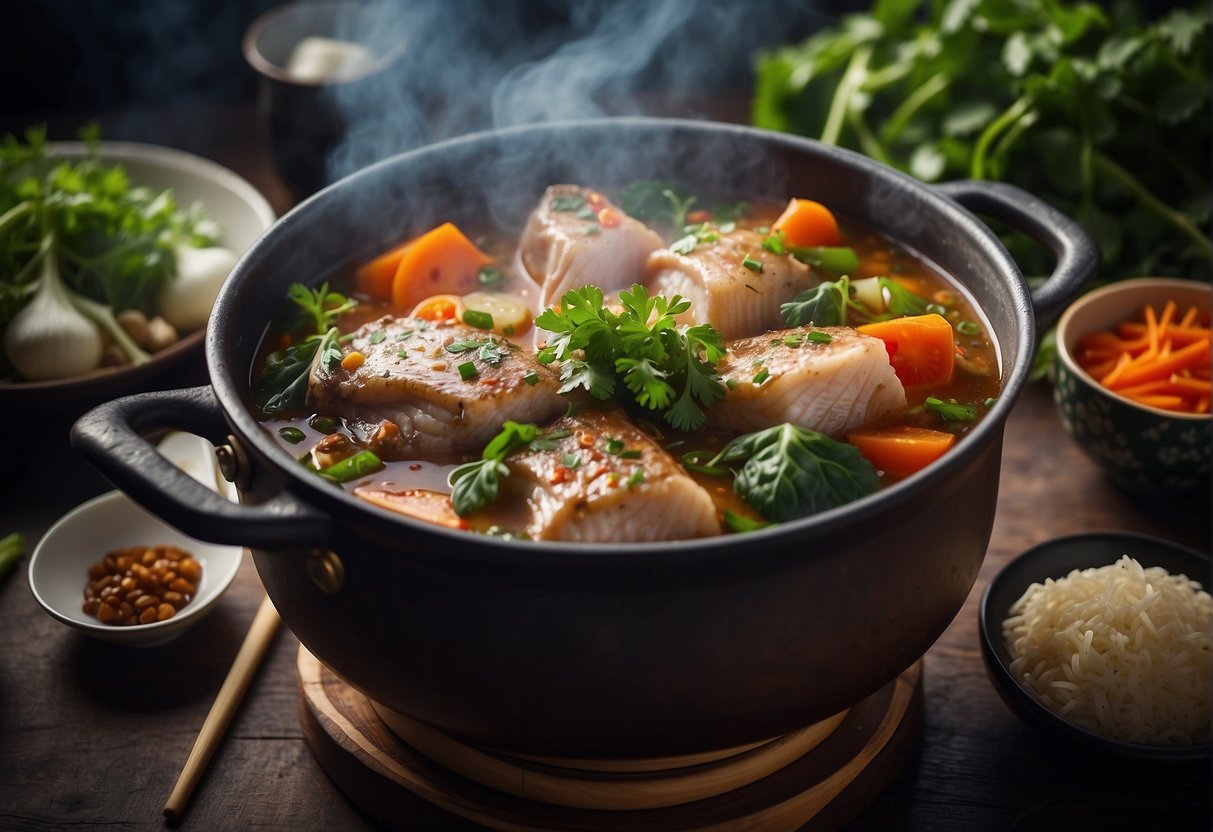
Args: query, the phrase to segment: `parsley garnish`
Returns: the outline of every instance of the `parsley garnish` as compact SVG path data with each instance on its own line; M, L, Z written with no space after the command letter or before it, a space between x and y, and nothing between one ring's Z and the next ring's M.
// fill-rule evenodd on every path
M619 315L604 307L602 290L591 285L565 293L559 308L548 309L536 319L536 325L554 335L537 356L542 363L561 362L559 393L566 393L581 387L596 399L607 400L620 393L618 381L640 407L662 412L666 422L681 430L698 430L705 422L703 409L722 397L725 389L714 367L726 350L717 331L709 324L690 326L676 324L675 317L690 309L690 302L677 295L670 299L649 295L647 289L637 284L619 294L624 309Z

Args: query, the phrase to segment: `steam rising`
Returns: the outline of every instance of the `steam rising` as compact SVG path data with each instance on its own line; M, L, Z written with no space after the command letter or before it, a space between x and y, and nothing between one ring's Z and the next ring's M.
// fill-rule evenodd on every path
M332 181L376 161L436 140L486 128L651 112L658 95L694 96L704 100L716 90L743 96L751 86L750 64L756 47L801 38L819 19L808 4L791 0L619 0L477 3L460 0L401 3L377 0L368 6L380 17L374 28L378 41L404 43L403 56L385 71L337 93L336 104L349 124L344 140L328 153L327 180Z

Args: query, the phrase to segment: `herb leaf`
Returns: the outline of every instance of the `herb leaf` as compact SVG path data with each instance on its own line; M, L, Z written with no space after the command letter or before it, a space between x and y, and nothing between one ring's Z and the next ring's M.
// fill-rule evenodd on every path
M792 301L781 304L780 312L786 324L790 327L810 325L823 326L842 326L847 324L847 309L849 301L849 278L843 277L836 281L824 281L817 286L799 293Z
M561 362L561 394L580 388L599 400L615 397L625 390L629 400L644 409L662 411L664 420L678 429L697 430L705 421L704 409L724 395L724 387L714 367L726 351L718 333L708 324L689 326L677 324L676 317L690 309L690 302L678 296L669 299L651 295L638 284L619 293L623 309L618 315L605 307L601 290L591 285L565 293L559 308L548 309L536 319L536 326L554 334L538 357L541 363Z
M448 481L452 488L452 504L456 513L462 518L497 499L501 477L508 476L509 470L503 461L511 452L532 442L538 436L538 428L534 423L521 424L507 420L500 431L482 450L482 459L458 466L449 474Z
M786 423L765 430L740 436L725 446L708 465L743 461L734 483L734 491L769 521L783 522L808 516L850 502L874 491L878 484L878 476L874 468L854 446L833 439L823 434Z
M978 417L975 405L945 401L933 396L925 398L924 405L925 410L939 414L946 421L961 421L968 422L973 421Z

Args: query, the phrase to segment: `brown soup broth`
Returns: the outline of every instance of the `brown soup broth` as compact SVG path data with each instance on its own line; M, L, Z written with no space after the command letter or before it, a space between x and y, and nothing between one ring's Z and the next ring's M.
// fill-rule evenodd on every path
M956 367L949 384L905 388L908 408L899 423L922 426L963 435L979 423L1000 391L1000 367L998 349L986 320L967 293L921 256L872 230L840 217L844 244L856 250L860 264L851 281L885 275L928 303L937 304L952 325L956 347ZM415 489L449 494L448 475L458 464L480 457L476 452L453 458L410 459L390 461L377 473L342 485L348 491L367 484L390 490ZM516 259L516 240L495 231L475 236L475 244L494 259L504 278L495 290L522 296L536 315L539 291ZM288 452L302 460L316 443L333 430L350 432L337 420L318 431L314 414L298 414L268 420L264 423ZM718 452L735 434L725 431L701 431L692 435L671 430L657 417L643 418L635 420L655 435L677 460L693 451ZM352 290L353 278L338 279L335 287L360 301L357 308L340 319L339 328L345 333L388 314L406 314L383 301L361 296ZM690 471L692 477L709 492L721 513L726 509L756 520L762 519L733 492L727 479ZM783 203L751 202L737 225L765 232L783 208ZM973 421L947 421L922 406L928 397L975 405L976 417ZM479 531L517 528L516 519L486 509L469 518L463 527ZM265 356L284 345L280 340L267 338L259 355L256 376L263 370ZM532 329L514 339L522 348L535 349L536 330ZM895 482L897 478L881 473L882 486ZM673 236L665 229L659 229L669 242Z

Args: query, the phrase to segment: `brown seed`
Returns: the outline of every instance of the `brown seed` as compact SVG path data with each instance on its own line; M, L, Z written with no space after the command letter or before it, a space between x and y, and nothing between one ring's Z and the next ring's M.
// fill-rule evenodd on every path
M195 593L195 586L184 578L178 577L169 584L169 588L184 595L191 596Z
M87 614L92 615L97 613L100 603L96 598L92 598L84 602L83 607L83 611Z
M107 574L107 570L103 561L94 564L89 567L88 572L90 579L97 580L103 577Z
M153 609L161 602L156 596L151 594L142 594L137 600L133 602L136 610L145 610L150 607Z
M145 607L138 617L138 622L141 624L145 624L155 622L157 619L157 609L154 607Z
M139 599L145 596L145 593L139 589L135 589L125 594L124 600L132 605L136 604Z
M198 561L191 557L187 557L182 559L179 565L178 570L179 576L196 585L201 577L202 569L201 565Z
M117 614L113 607L106 604L102 604L97 607L96 613L98 620L102 623L111 623L117 618Z
M157 609L157 620L162 621L166 620L174 616L176 611L171 604L165 603L161 603Z

